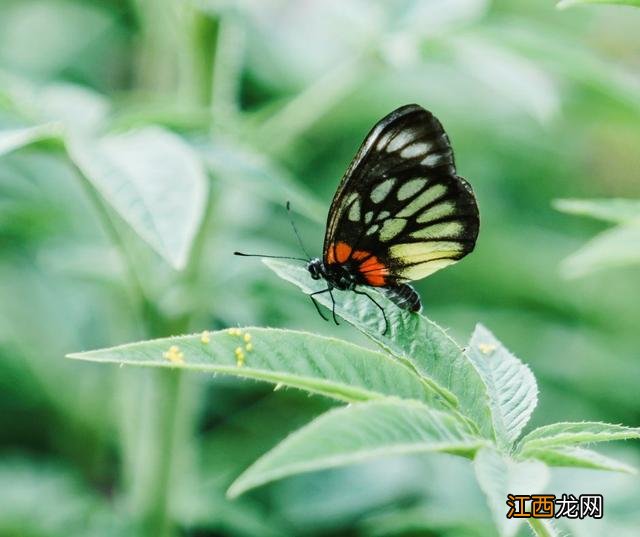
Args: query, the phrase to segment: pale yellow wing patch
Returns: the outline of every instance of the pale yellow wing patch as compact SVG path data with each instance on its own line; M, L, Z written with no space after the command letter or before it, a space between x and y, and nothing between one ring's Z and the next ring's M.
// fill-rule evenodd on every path
M404 263L420 263L444 257L456 257L459 253L463 251L463 246L460 242L446 241L436 241L432 242L424 242L400 244L391 246L390 251L391 257L400 259Z
M398 272L398 276L402 279L411 280L418 280L424 278L445 267L458 262L454 259L439 259L410 266Z

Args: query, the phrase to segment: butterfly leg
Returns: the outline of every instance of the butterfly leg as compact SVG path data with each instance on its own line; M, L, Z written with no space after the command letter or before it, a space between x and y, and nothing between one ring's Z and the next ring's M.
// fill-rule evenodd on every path
M321 294L327 292L331 292L331 291L330 287L326 289L322 290L311 293L309 296L317 311L323 320L328 321L330 320L322 313L322 312L317 302L314 297L314 295Z
M353 290L356 294L365 296L375 304L381 312L383 316L385 323L385 328L383 332L384 336L387 332L389 325L387 317L384 309L372 296L365 292L355 289Z
M329 289L329 293L332 301L332 315L334 323L339 326L340 324L337 319L336 315L335 310L336 303L332 293L332 291L333 290Z

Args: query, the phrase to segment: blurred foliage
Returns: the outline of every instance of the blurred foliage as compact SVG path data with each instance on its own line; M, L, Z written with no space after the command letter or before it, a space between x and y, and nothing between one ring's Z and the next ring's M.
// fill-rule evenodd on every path
M557 4L561 9L580 4L613 4L626 5L631 6L640 7L640 1L636 0L563 0Z
M567 281L559 269L561 260L604 227L600 223L559 214L549 203L556 198L638 198L640 83L638 64L640 10L613 6L563 11L533 0L260 1L192 0L4 0L0 5L0 152L7 152L0 161L0 447L0 535L23 536L160 534L152 523L163 509L184 535L494 535L491 516L469 466L427 455L397 458L292 478L260 488L230 502L223 493L244 468L293 430L332 406L323 398L220 377L205 380L185 373L177 380L150 372L65 362L64 354L158 336L250 324L298 328L364 342L351 328L324 325L302 293L282 283L260 264L231 256L233 249L298 255L283 205L290 198L306 243L319 252L324 214L340 177L371 124L398 105L417 101L441 118L453 142L460 172L474 184L483 224L476 252L463 262L418 284L429 315L464 341L478 319L493 328L511 349L529 363L538 380L541 400L531 425L588 419L639 424L638 266L616 266ZM605 520L570 523L573 535L637 535L638 478L564 469L552 490L605 494ZM172 177L149 146L146 171L136 168L129 145L108 142L156 133L191 164L191 205L146 206L144 201L188 177ZM100 190L100 176L115 163L135 177L147 177L128 199L141 211L137 222L126 221L116 205L103 202L124 192ZM88 170L77 151L106 151L101 170ZM622 237L598 258L637 251ZM637 446L628 445L612 453L631 464L638 461ZM151 231L156 220L175 224L140 239L132 229ZM158 242L167 236L179 242L176 250ZM77 149L80 141L100 142Z
M640 261L640 200L618 199L605 199L603 200L556 200L555 205L559 210L567 213L587 216L607 222L612 222L618 225L599 234L570 256L563 261L562 268L564 274L569 278L587 275L593 272L619 267L639 265Z

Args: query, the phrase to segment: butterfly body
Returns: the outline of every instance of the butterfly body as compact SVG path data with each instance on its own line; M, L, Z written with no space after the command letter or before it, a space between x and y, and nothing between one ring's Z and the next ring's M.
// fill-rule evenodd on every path
M371 282L371 278L367 279L366 267L379 263L373 255L362 255L363 260L350 260L345 263L334 263L327 265L318 257L308 261L307 268L314 280L324 279L331 290L335 288L344 291L354 291L357 286L372 286L381 287L385 295L400 307L418 313L422 307L419 295L410 285L402 284L390 286L374 285L376 283L384 284L384 280Z
M324 279L331 288L335 288L341 290L354 290L357 285L362 285L363 283L358 276L358 274L350 264L337 264L326 266L320 258L314 258L308 263L307 268L314 280Z

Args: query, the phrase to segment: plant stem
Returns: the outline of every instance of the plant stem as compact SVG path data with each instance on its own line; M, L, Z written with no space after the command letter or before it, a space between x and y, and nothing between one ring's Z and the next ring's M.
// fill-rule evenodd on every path
M239 111L238 98L240 91L241 78L245 52L246 34L244 26L235 14L229 13L221 16L218 23L218 32L212 74L211 100L213 121L214 126L233 124L237 122Z
M532 518L528 519L529 526L533 534L537 537L560 537L561 534L557 530L551 521L544 521L539 519Z
M161 537L168 537L174 534L173 522L171 515L171 501L175 471L175 463L177 448L177 420L180 415L179 408L183 373L176 370L160 370L152 372L152 388L154 393L143 402L147 407L149 419L154 420L150 425L150 436L147 441L151 438L155 439L151 451L155 453L155 458L146 484L148 488L145 515L142 522L145 535ZM150 453L138 453L143 457L151 455Z
M182 103L189 107L207 108L210 104L211 98L213 63L212 59L214 52L216 38L218 34L218 22L206 16L193 7L190 3L186 2L182 19L182 26L183 30L180 45L179 56L179 75L177 93Z

